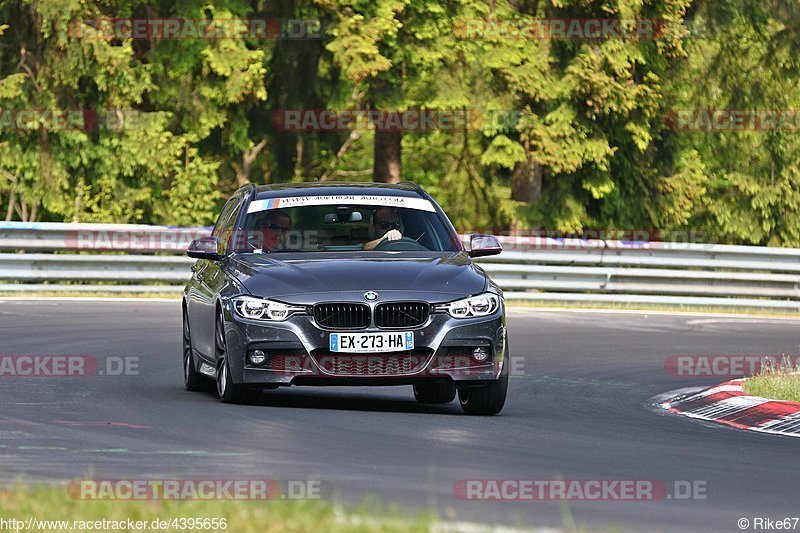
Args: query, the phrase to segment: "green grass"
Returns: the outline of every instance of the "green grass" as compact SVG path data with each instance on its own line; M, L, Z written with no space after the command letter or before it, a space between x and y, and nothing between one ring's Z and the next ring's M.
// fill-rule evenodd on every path
M746 379L743 386L744 391L749 395L772 399L800 402L800 365L792 363L790 359L786 359L774 368L765 368L757 375Z
M125 501L115 500L93 501L76 500L69 496L65 487L21 484L0 493L0 517L6 519L13 518L24 521L32 517L40 520L117 521L146 521L188 518L225 518L228 528L191 529L195 531L224 531L241 533L325 531L338 532L381 532L430 531L439 520L432 514L424 514L411 517L402 514L396 509L389 509L371 502L345 510L331 502L317 500L281 501L236 501L226 500L204 501ZM188 531L177 526L160 531ZM147 526L146 531L154 530Z

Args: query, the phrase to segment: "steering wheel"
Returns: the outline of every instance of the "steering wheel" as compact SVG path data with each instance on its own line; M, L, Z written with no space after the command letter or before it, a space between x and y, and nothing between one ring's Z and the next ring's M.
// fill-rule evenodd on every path
M376 251L428 251L430 250L413 239L406 237L402 237L401 239L392 241L388 240L381 241L374 249Z
M268 253L301 253L305 251L300 249L284 248L286 249L279 249L271 251L268 251Z

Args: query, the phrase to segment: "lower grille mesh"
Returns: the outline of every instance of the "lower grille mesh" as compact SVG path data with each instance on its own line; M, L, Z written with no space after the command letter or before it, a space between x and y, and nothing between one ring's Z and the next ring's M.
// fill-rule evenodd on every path
M285 372L299 372L305 370L307 365L305 363L305 357L301 356L293 356L279 355L277 356L273 356L269 358L267 368L274 371Z
M324 354L314 354L319 365L326 373L339 376L385 376L414 374L422 370L430 358L430 354L425 352L415 352L400 354L362 355L354 354L335 354L328 352Z

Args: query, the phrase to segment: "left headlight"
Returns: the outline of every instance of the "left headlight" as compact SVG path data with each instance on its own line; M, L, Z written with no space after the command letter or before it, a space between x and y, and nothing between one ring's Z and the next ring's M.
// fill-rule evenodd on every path
M453 318L467 318L487 316L496 312L500 305L500 298L496 293L487 292L475 296L436 306L436 310L446 312Z
M290 305L280 302L264 299L248 297L238 297L233 300L234 308L238 316L249 319L258 320L283 321L290 317L292 314L305 311L304 307Z

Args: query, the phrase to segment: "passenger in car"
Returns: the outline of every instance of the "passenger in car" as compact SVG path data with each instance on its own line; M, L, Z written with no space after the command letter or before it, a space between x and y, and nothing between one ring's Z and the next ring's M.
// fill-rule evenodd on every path
M393 241L402 239L402 235L403 224L398 210L392 207L381 207L372 212L372 222L370 226L370 236L373 240L366 243L363 248L365 250L372 250L385 240Z

